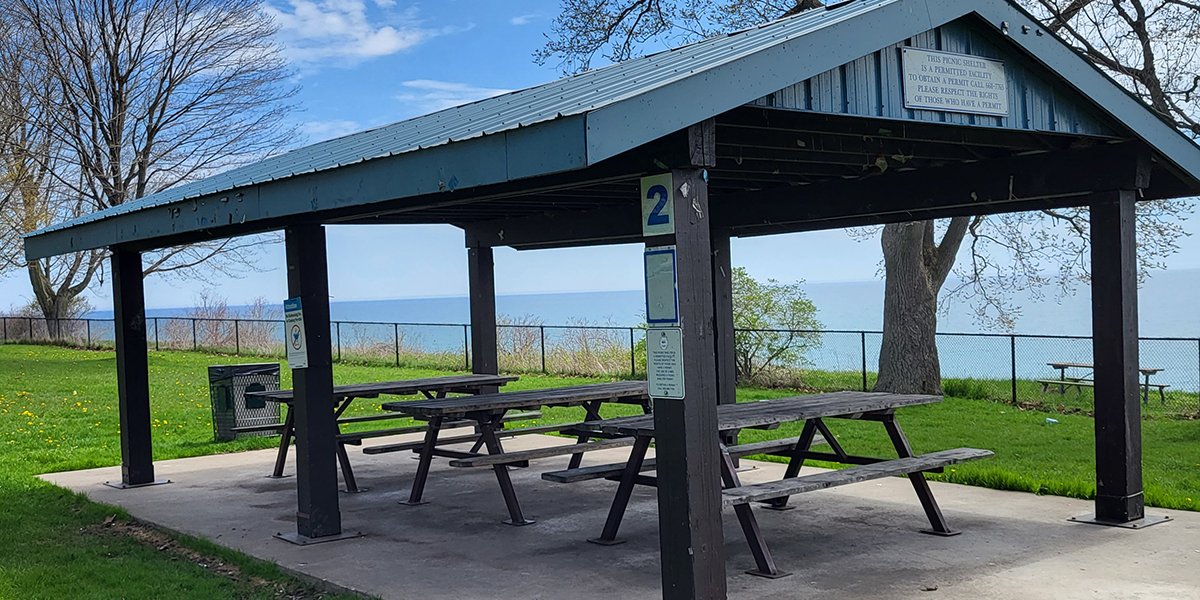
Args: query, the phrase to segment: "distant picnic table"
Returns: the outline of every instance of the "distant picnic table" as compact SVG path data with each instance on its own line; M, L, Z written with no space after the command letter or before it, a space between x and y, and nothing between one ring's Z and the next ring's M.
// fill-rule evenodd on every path
M1059 394L1065 394L1068 387L1075 387L1080 394L1085 387L1094 387L1094 381L1091 376L1095 368L1093 364L1073 362L1047 362L1048 366L1059 371L1059 379L1040 379L1035 382L1042 384L1043 393L1048 392L1051 386L1057 386ZM1138 369L1145 379L1141 385L1143 392L1142 396L1143 404L1148 404L1148 396L1150 388L1157 388L1160 395L1160 403L1165 404L1165 390L1170 385L1151 383L1150 377L1164 371L1164 369L1147 367ZM1090 372L1079 376L1069 375L1067 370L1087 370Z
M419 395L426 399L444 398L449 394L477 394L517 380L517 377L482 374L467 374L395 381L363 383L334 386L330 404L338 423L337 455L347 492L365 491L357 486L345 447L347 445L360 445L364 439L422 432L427 427L422 425L343 433L340 426L347 424L397 419L404 416L393 413L346 417L342 416L354 400L382 396L406 396ZM236 428L236 432L278 431L282 434L272 478L282 477L288 450L295 433L293 402L294 396L293 390L247 392L247 396L284 404L288 408L283 423ZM471 423L449 423L445 427L459 427Z

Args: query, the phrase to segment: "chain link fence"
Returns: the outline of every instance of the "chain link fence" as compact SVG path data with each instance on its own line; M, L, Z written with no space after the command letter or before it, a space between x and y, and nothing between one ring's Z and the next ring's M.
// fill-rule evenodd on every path
M937 339L944 391L948 396L995 401L1062 412L1090 413L1094 400L1091 338L1082 336L970 333L939 333ZM497 327L498 360L502 371L621 377L644 377L645 330L637 327L558 325L503 321ZM875 382L882 336L881 332L842 330L813 331L751 330L797 340L794 350L755 374L751 384L788 387L814 391L869 390ZM331 349L336 360L435 369L470 369L470 325L336 321L331 324ZM277 320L152 317L147 319L148 346L156 350L185 350L268 357L283 357L283 323ZM1144 414L1200 417L1200 338L1149 337L1140 339L1140 388ZM0 317L0 343L53 343L92 348L111 348L115 337L112 320L86 319L45 320L34 317Z

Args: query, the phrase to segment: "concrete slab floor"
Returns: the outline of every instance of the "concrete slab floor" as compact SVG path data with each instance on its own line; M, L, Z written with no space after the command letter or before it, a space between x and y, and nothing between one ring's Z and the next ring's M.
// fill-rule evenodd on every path
M565 468L566 457L535 461L530 468L513 470L513 479L526 514L538 523L521 528L501 524L506 512L491 469L455 469L437 460L425 492L430 504L414 507L397 504L406 495L417 464L407 454L351 455L360 486L371 488L365 493L340 495L344 529L363 531L363 538L302 547L273 538L274 533L294 531L295 478L269 479L273 450L158 462L155 473L174 484L121 491L101 484L120 477L119 467L43 475L47 481L87 494L93 500L123 507L135 517L169 529L201 537L343 587L384 598L433 600L490 598L571 599L656 598L660 593L655 491L639 487L619 533L625 544L605 548L584 542L601 530L616 484L605 480L565 485L541 481L540 472ZM1066 518L1091 511L1090 502L936 483L932 487L951 525L964 534L945 539L916 533L928 524L907 480L895 478L798 496L791 511L755 511L778 565L794 575L773 581L744 574L754 563L731 510L724 515L729 597L737 599L833 598L1106 599L1200 599L1200 514L1156 509L1151 513L1171 515L1172 522L1137 531L1072 523ZM780 477L782 465L744 461L743 481L765 481ZM509 448L518 449L568 442L560 438L528 436L506 442ZM628 449L590 453L584 464L621 461Z

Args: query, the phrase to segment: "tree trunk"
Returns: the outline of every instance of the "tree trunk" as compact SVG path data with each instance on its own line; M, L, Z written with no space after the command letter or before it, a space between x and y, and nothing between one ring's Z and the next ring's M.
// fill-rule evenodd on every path
M969 218L961 217L951 220L940 244L936 244L933 221L890 224L885 226L881 238L885 267L884 322L878 376L874 390L898 393L942 394L940 367L936 342L938 294L948 275L967 229Z

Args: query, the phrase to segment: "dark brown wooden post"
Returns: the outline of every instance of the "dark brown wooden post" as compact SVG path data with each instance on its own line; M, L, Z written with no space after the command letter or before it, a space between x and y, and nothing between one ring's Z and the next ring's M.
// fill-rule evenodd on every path
M716 369L719 404L732 404L736 402L735 327L734 323L731 250L731 237L728 231L718 229L711 231L713 282L713 291L715 326Z
M307 368L292 369L294 393L293 406L296 436L296 470L298 505L296 535L280 535L283 539L301 544L340 538L342 533L336 461L336 439L337 429L333 408L333 386L328 277L325 230L320 224L301 224L288 227L285 232L289 297L300 299L303 316L303 333L307 350Z
M497 325L493 252L492 247L471 246L468 250L468 265L471 333L471 371L477 374L498 374ZM499 388L494 388L483 392L495 392Z
M1136 191L1114 191L1093 195L1090 208L1092 319L1093 334L1096 462L1097 491L1094 522L1105 524L1125 524L1144 518L1141 453L1141 426L1138 387L1139 365L1138 342L1137 273L1135 226Z
M647 238L647 245L658 246L673 243L676 247L679 317L682 332L684 400L656 399L654 412L658 469L658 499L663 597L669 599L726 598L726 585L720 491L720 458L716 426L718 397L714 321L713 247L711 242L706 175L702 169L685 169L671 173L675 235Z
M120 483L111 483L112 487L125 488L164 483L155 481L152 454L150 400L148 373L148 356L143 277L141 255L137 251L114 248L111 257L115 330L115 341L122 465L122 479Z

